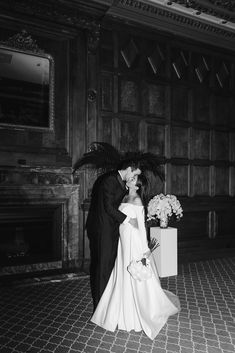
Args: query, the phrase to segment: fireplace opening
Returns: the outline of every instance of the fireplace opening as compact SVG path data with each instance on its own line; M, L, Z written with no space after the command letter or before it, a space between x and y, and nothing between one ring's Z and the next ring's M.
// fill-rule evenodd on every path
M61 205L31 206L11 207L0 207L0 266L14 266L28 264L33 264L47 262L58 261L62 259L61 250L62 218L62 209Z

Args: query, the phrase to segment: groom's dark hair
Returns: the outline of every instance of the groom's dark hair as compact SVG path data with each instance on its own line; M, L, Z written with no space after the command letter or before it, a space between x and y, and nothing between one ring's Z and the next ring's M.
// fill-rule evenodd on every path
M122 160L118 165L118 168L116 169L120 170L124 170L128 168L129 167L131 167L132 170L141 169L140 166L140 165L139 161L136 161L132 159L124 159L126 160Z

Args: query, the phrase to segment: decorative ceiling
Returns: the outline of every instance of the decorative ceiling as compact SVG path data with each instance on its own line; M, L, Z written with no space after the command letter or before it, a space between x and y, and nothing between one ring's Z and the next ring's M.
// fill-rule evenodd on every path
M173 1L168 1L168 4L173 3L179 4L179 5L196 10L201 13L202 13L214 16L222 20L226 21L235 22L235 1L233 0L171 0Z
M226 49L235 51L235 0L46 0L9 0L11 1L0 0L0 17L1 21L10 22L15 15L20 22L20 14L24 15L24 21L31 23L32 19L45 20L49 19L56 34L61 32L62 27L63 34L68 36L78 28L86 29L89 33L89 46L95 48L98 42L102 22L107 20L118 21L132 25L146 27L151 30L158 30L192 40L194 40Z
M94 1L107 6L106 17L110 16L124 20L129 23L136 23L161 30L184 36L195 40L217 45L231 50L235 50L235 0L98 0Z

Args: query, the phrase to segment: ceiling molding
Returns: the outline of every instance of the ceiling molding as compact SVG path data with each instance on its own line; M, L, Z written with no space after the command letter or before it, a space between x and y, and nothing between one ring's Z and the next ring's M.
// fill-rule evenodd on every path
M173 1L159 0L114 0L105 15L108 16L126 20L124 21L144 25L148 27L153 28L207 43L231 50L235 50L235 22L229 22L223 23L223 19L204 13L199 12L193 8L186 7L186 6ZM180 0L185 2L186 5L186 0Z
M72 33L78 29L85 29L88 33L88 42L91 50L95 49L98 45L100 32L100 27L104 19L118 20L136 26L141 25L154 30L158 30L175 35L180 36L234 51L235 49L235 1L230 0L128 0L46 0L7 0L0 0L0 20L11 23L18 22L22 22L30 24L39 25L43 28L49 28L56 33L60 30L64 35Z
M172 3L176 3L183 6L187 8L190 8L201 12L202 13L210 15L217 18L232 22L235 22L235 4L234 0L181 0L172 0Z

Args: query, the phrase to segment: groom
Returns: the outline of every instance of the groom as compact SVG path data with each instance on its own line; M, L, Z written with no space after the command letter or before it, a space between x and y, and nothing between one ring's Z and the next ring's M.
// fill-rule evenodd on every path
M91 259L90 268L90 277L91 291L93 299L94 310L95 309L100 299L107 284L114 265L117 253L119 234L119 225L124 222L128 222L137 228L137 220L134 218L128 218L125 214L118 210L120 204L127 191L125 183L128 180L141 173L138 163L133 160L125 160L119 165L118 170L104 174L97 179L93 187L91 199L91 203L86 224L87 232L90 244L90 255Z

